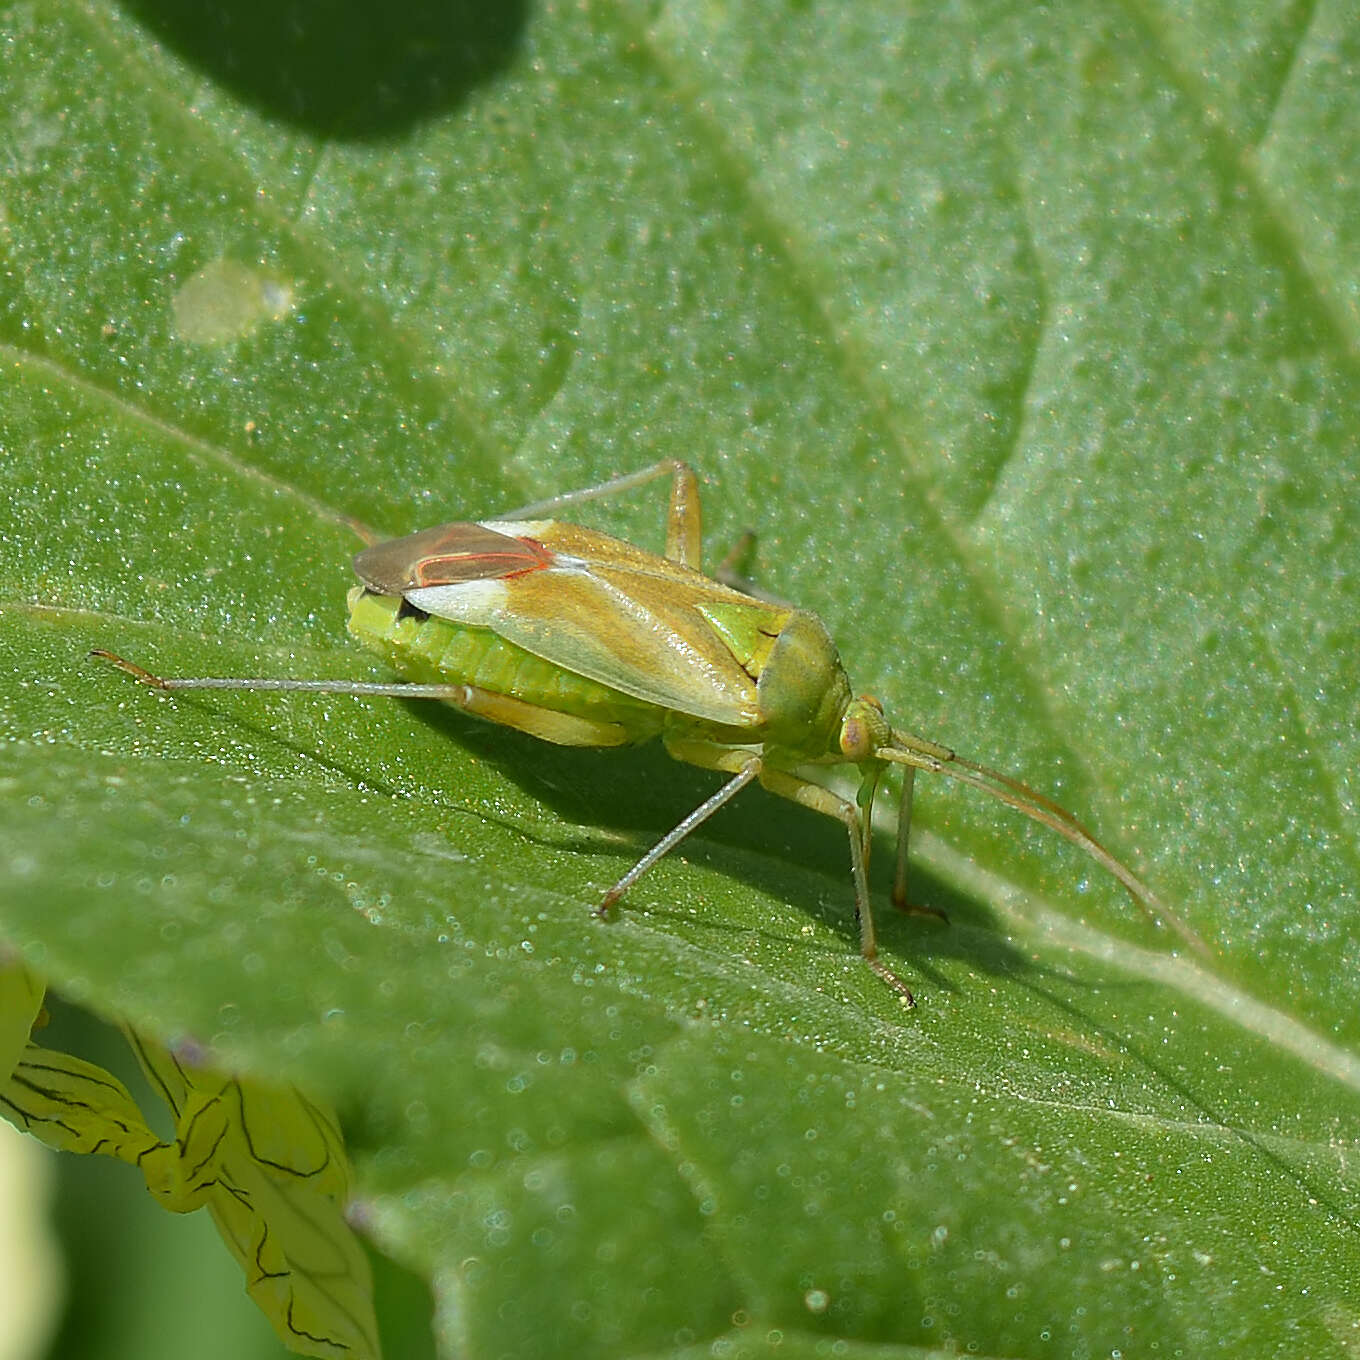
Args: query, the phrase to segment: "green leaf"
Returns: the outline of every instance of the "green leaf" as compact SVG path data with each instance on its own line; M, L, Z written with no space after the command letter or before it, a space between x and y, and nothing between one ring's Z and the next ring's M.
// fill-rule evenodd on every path
M248 1291L287 1348L300 1355L375 1360L380 1351L368 1258L343 1216L353 1195L348 1157L334 1117L292 1088L274 1087L201 1069L191 1053L176 1054L128 1030L127 1035L149 1083L173 1111L174 1137L164 1142L151 1129L127 1087L106 1069L56 1049L29 1042L17 1063L7 1063L0 1087L0 1116L58 1150L116 1158L141 1171L149 1194L173 1214L206 1208L246 1278ZM27 970L5 967L0 975L10 1016L31 999L25 1037L43 993Z
M402 8L375 38L358 4L300 28L286 5L180 19L173 5L28 1L5 12L0 478L0 933L70 998L262 1076L302 1082L341 1106L374 1240L434 1282L446 1354L820 1354L821 1342L991 1354L1338 1354L1353 1337L1357 1184L1348 1150L1360 1105L1355 813L1360 221L1342 169L1355 161L1360 40L1340 8L708 5ZM910 1013L858 961L843 830L752 790L635 886L615 924L591 919L600 892L715 785L654 750L577 753L396 701L150 693L84 654L99 645L166 673L381 678L343 633L354 519L388 534L495 511L677 455L702 473L712 561L750 526L760 582L827 620L851 673L901 724L1027 778L1089 822L1209 943L1210 962L1180 957L1072 847L964 790L923 784L916 897L950 910L950 927L878 910L882 950L922 999ZM590 519L659 547L662 504L643 496Z

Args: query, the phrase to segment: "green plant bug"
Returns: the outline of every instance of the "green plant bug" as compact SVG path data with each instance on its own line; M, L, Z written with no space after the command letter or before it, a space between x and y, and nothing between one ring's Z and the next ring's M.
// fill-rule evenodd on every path
M238 678L162 678L104 650L93 652L154 689L262 690L431 699L560 745L600 747L635 744L658 736L672 758L729 775L727 781L660 840L609 889L597 910L603 915L652 865L751 783L842 822L848 834L861 955L880 977L912 1005L909 987L878 958L868 879L873 802L886 768L902 766L893 902L907 910L906 880L915 773L927 769L980 789L1069 839L1120 881L1144 912L1199 944L1142 882L1065 809L1016 779L961 757L942 745L893 728L876 698L854 695L830 635L816 614L764 598L701 572L701 521L697 478L687 464L671 461L479 522L451 523L369 546L353 560L361 584L349 592L349 632L409 679L400 683ZM568 506L635 488L667 475L672 479L663 557L597 531L549 517ZM809 766L857 765L861 787L852 801L802 775Z

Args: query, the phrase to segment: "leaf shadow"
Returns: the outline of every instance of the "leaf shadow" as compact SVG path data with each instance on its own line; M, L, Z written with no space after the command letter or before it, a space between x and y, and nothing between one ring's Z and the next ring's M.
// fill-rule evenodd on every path
M473 90L506 68L518 50L529 9L527 0L485 5L472 0L410 0L401 4L376 7L362 0L332 0L322 7L308 0L235 0L228 4L186 5L177 0L123 0L124 7L161 40L211 79L269 116L321 137L362 141L396 136L408 128L459 107Z

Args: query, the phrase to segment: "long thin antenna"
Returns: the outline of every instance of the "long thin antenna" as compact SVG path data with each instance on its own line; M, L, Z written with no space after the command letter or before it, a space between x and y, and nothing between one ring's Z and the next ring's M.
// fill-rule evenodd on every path
M1140 911L1160 927L1173 929L1189 947L1204 958L1211 955L1203 940L1143 882L1102 844L1072 813L1030 786L1006 774L957 755L945 747L894 730L894 745L877 750L880 759L945 775L984 792L1061 835L1082 850L1123 885Z

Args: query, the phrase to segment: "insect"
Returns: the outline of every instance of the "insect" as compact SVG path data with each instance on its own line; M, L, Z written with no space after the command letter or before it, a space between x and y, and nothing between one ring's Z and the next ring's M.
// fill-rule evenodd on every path
M563 746L616 747L659 737L672 758L729 775L727 781L660 840L608 890L597 911L604 915L646 871L748 785L757 782L772 793L840 821L847 830L862 957L910 1005L911 990L878 956L868 877L873 803L888 767L902 767L893 902L905 910L908 852L916 771L943 774L984 791L1069 839L1118 879L1146 913L1183 929L1146 886L1066 810L1018 780L959 756L947 747L892 727L878 700L854 695L828 631L815 614L753 595L702 573L698 482L688 464L667 460L635 473L479 522L447 524L367 547L353 561L361 584L349 592L349 632L409 679L399 683L249 678L162 678L104 650L92 652L157 690L261 690L430 699ZM669 474L671 483L664 557L588 528L546 517L574 504L627 491ZM860 787L853 801L805 777L809 766L858 766Z

